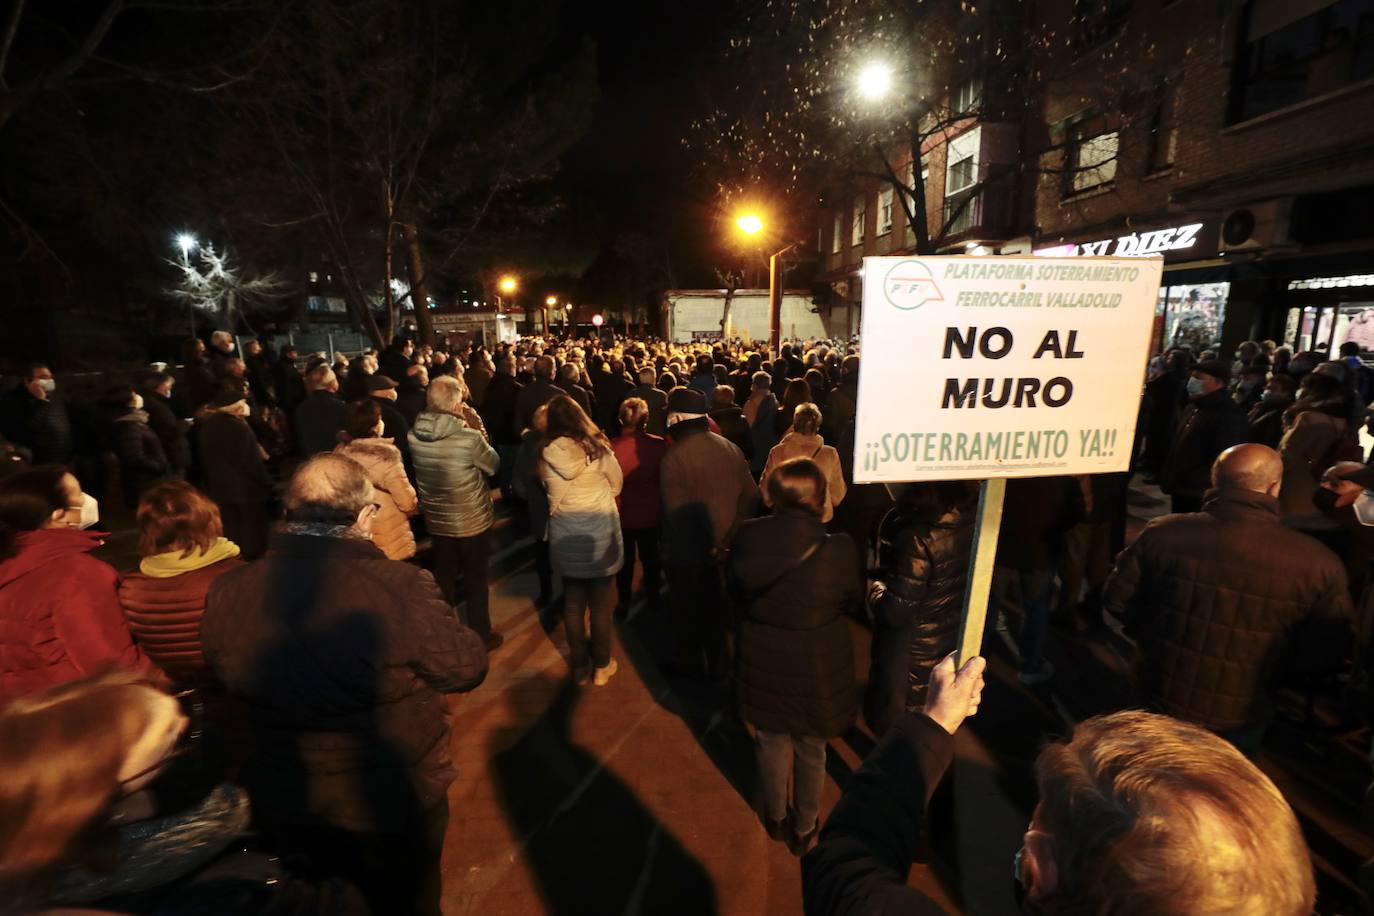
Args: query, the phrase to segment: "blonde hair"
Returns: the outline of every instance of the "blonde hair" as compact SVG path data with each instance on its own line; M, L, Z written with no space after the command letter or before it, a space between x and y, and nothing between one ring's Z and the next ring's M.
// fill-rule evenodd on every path
M618 411L618 420L624 428L642 429L647 425L649 414L649 409L645 399L632 397L624 399Z
M1305 916L1313 910L1315 889L1310 858L1294 814L1275 785L1232 745L1200 727L1149 712L1128 711L1086 720L1076 728L1071 741L1045 748L1035 766L1041 801L1038 819L1053 841L1059 888L1055 897L1056 911L1141 916L1162 913Z
M812 402L804 402L796 406L793 414L792 429L796 432L803 435L815 435L819 431L822 420L821 410Z
M153 700L165 695L126 672L116 672L69 683L14 700L0 712L0 832L0 894L15 900L28 892L79 845L82 838L102 823L120 788L119 774L129 752L154 719Z

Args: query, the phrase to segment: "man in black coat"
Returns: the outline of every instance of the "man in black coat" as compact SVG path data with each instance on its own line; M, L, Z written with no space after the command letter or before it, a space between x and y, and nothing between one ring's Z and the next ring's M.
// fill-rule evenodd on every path
M394 379L404 378L408 369L414 362L415 345L413 340L408 339L394 340L380 358L378 371Z
M338 432L342 427L347 410L347 404L337 396L339 385L336 375L330 367L322 364L311 370L306 378L306 386L309 392L305 400L297 406L293 416L297 447L302 457L308 458L320 453L332 450L338 443Z
M643 399L649 407L649 418L646 430L650 435L667 436L667 393L656 386L658 375L652 364L651 364L640 369L638 376L640 384L629 391L626 396Z
M474 689L487 675L487 652L481 636L463 625L426 570L386 558L368 538L376 514L375 493L360 465L332 453L308 461L294 476L286 493L287 525L274 535L268 557L220 576L208 594L200 632L205 659L227 691L243 703L254 737L254 754L242 771L256 820L283 853L302 856L321 874L345 878L359 887L376 913L440 913L440 859L448 818L447 789L456 774L444 695Z
M424 366L417 364L409 368L405 377L398 380L396 407L406 419L408 426L413 426L417 417L427 407L427 390L429 383L428 369Z
M1265 446L1248 444L1229 449L1216 460L1211 489L1201 511L1156 518L1120 556L1105 588L1104 606L1140 645L1140 698L1160 711L1219 733L1252 757L1256 753L1271 714L1269 692L1281 659L1301 657L1310 668L1322 657L1336 663L1349 642L1345 629L1352 613L1345 571L1339 558L1319 542L1280 523L1278 501L1283 469L1279 454Z
M191 464L191 453L187 421L177 414L172 397L175 380L171 373L157 372L146 377L139 389L144 401L144 408L147 412L149 426L158 436L169 464L169 472L173 477L182 478Z
M741 408L735 405L733 387L729 385L718 385L712 393L711 397L713 409L707 415L716 423L721 435L739 448L747 461L752 461L754 454L754 445L752 433L748 421L744 416Z
M274 492L274 483L263 458L263 452L246 419L249 407L240 390L226 384L209 402L210 413L198 423L197 445L208 494L220 507L225 537L238 545L245 559L255 559L265 551L268 527L270 523L269 504Z
M1203 495L1209 487L1212 464L1221 453L1232 446L1249 441L1249 426L1245 412L1235 404L1228 389L1230 367L1222 360L1208 360L1198 363L1193 369L1187 385L1190 404L1184 411L1161 475L1161 488L1172 497L1172 512L1195 512L1202 507Z
M615 359L607 362L605 367L593 377L592 384L596 407L595 422L612 440L619 434L620 428L618 414L620 406L629 394L633 386L626 376L624 364L621 360Z
M254 398L258 404L276 406L278 401L273 367L259 340L251 339L244 344L244 359L247 380Z
M558 396L567 393L553 382L555 364L552 357L542 354L533 362L534 379L517 394L515 416L520 432L532 426L533 415L537 408Z
M508 352L498 358L494 375L487 385L480 414L493 446L497 451L501 461L496 480L505 498L511 498L511 476L521 441L521 430L516 428L516 412L518 400L525 387L515 379L515 358Z
M285 346L282 350L279 358L272 366L274 389L280 407L291 417L294 413L295 409L306 397L305 384L297 365L298 352L295 346Z
M28 450L33 464L71 464L75 455L75 437L72 422L66 406L56 391L56 382L49 367L41 363L32 363L26 369L20 386L6 396L0 408L0 433L12 442Z
M383 437L393 440L401 452L403 461L409 475L413 478L408 436L411 425L397 407L398 394L396 382L382 374L372 374L365 377L365 387L366 395L376 401L380 409L384 425Z
M580 370L577 364L572 362L566 362L559 368L557 385L559 392L573 398L590 418L594 418L594 407L592 397L588 390L579 383Z

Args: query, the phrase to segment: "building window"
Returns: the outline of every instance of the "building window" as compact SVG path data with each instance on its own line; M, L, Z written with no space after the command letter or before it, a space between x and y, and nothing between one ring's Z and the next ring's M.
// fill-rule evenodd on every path
M867 212L865 196L857 195L854 200L851 233L851 245L861 245L864 241Z
M1069 127L1065 196L1108 185L1114 181L1117 167L1119 147L1119 132L1103 130L1100 119L1090 119Z
M980 136L980 129L976 128L949 141L946 148L947 154L947 168L945 180L945 197L950 196L971 187L978 179L978 156Z
M981 103L982 83L980 78L975 77L966 81L957 87L955 94L953 111L957 113L967 113L975 111Z
M878 235L881 236L890 233L893 223L894 190L891 186L879 192L878 203L879 212L878 217Z
M1155 172L1170 168L1174 162L1177 149L1178 134L1175 114L1177 89L1176 84L1166 81L1157 87L1154 108L1152 113L1148 163L1148 172Z
M843 238L844 216L843 211L837 211L834 215L832 228L831 249L831 254L841 252L843 245Z
M1131 0L1074 0L1074 48L1080 52L1087 51L1103 43L1112 37L1122 28L1129 16L1131 4Z
M976 195L960 194L945 199L943 220L946 235L955 235L967 231L973 227L974 222L975 208L977 204Z
M1328 93L1374 75L1374 0L1339 0L1313 12L1314 2L1295 3L1290 0L1261 0L1250 6L1243 46L1236 58L1235 88L1232 94L1232 121L1242 121Z

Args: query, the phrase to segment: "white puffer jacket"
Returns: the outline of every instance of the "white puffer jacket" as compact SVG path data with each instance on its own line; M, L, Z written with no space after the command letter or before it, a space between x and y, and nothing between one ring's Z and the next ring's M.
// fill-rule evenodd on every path
M622 566L623 544L615 498L621 490L623 479L620 466L610 450L591 461L581 446L568 437L560 437L545 445L538 468L549 500L549 534L551 559L562 576L573 578L600 578L615 574Z

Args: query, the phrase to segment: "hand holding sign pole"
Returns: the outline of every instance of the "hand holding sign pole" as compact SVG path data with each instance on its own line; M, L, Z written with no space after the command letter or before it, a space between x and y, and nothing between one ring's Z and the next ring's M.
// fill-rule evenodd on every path
M962 257L866 258L858 406L855 433L854 480L858 483L976 479L982 481L975 543L966 590L959 665L980 651L1007 478L1109 473L1127 470L1162 267L1161 258L1018 258Z

